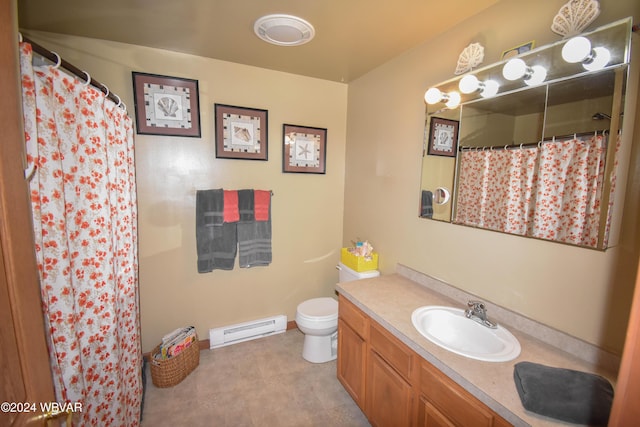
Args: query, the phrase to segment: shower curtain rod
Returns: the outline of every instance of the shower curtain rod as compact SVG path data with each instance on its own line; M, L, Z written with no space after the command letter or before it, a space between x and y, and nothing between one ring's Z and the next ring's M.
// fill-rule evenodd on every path
M538 142L518 144L514 144L502 146L460 146L458 151L466 151L479 150L490 149L495 151L513 148L518 148L533 147L538 145L541 143L551 142L557 139L563 139L573 137L579 137L593 135L598 133L603 134L609 130L599 130L587 132L569 134L544 138L544 139Z
M102 92L110 99L118 105L123 106L126 112L126 105L121 100L119 96L109 91L109 89L103 84L91 77L90 74L80 69L61 58L58 54L53 52L34 42L28 38L21 35L21 39L32 46L33 51L55 64L59 61L61 67L70 72L81 80L87 81L88 79L91 85Z

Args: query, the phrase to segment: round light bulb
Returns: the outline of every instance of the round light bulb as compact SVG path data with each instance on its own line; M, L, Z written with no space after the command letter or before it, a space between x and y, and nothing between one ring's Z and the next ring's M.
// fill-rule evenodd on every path
M571 39L563 46L562 51L562 58L567 62L572 63L576 63L584 61L591 53L591 42L587 38L580 36Z
M459 88L461 92L465 94L469 94L475 91L479 88L480 83L476 76L472 75L465 75L459 82Z
M425 92L425 101L429 104L434 104L440 102L442 99L442 93L439 89L435 88L431 88Z
M447 93L448 100L445 104L448 108L453 109L457 107L460 104L461 100L461 96L458 92L454 91Z
M499 88L499 84L496 81L492 80L488 80L483 83L484 87L484 88L480 93L483 98L487 98L495 96L498 92Z
M530 86L540 85L546 79L547 75L547 70L543 66L537 65L531 66L531 74L529 78L525 79L525 83Z
M589 71L594 71L599 70L605 67L611 59L611 55L609 50L603 47L597 47L593 49L594 55L593 59L590 62L582 64L584 68Z
M503 75L505 79L510 80L516 80L523 77L526 73L527 69L527 65L522 59L518 58L513 58L506 63L503 68Z

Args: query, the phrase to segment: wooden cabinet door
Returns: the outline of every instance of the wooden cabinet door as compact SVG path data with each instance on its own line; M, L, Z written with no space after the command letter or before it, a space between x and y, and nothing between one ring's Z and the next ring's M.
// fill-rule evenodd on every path
M366 357L366 342L345 322L341 319L338 320L338 342L337 375L338 379L363 412L365 408L365 379Z
M419 406L417 427L457 427L427 400L421 396Z
M0 63L0 91L3 95L0 99L0 126L3 136L0 147L0 363L3 383L0 389L0 402L8 402L10 406L0 411L0 425L16 427L20 426L44 425L40 404L54 400L54 392L46 345L40 293L34 252L28 189L23 170L24 148L24 133L21 126L22 120L19 67L18 68L16 1L0 2L0 55L3 59ZM24 403L29 403L28 409L24 409Z
M369 356L367 375L366 413L373 427L402 427L411 425L412 412L412 387L372 349Z
M420 374L420 392L421 398L428 403L453 425L464 427L492 427L494 420L494 413L482 403L428 362L423 361ZM420 405L418 418L422 420L427 416L421 413L425 409L424 405ZM435 425L440 425L434 419Z
M612 427L621 427L633 425L640 419L640 385L640 261L639 266L629 322L621 365L618 377L611 414L608 425Z

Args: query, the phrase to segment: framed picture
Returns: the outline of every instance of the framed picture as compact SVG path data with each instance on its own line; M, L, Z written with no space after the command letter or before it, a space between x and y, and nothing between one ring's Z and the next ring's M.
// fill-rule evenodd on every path
M455 157L458 143L458 137L459 121L452 120L435 117L432 117L430 122L428 146L428 155L433 155L451 157Z
M219 104L215 104L216 154L217 158L257 160L268 160L268 110L241 107Z
M201 137L199 110L199 92L197 80L163 76L132 71L134 94L136 124L138 134L192 137Z
M535 41L530 41L526 43L507 50L502 53L501 59L504 60L509 59L516 56L529 51L533 49L535 45Z
M294 125L288 124L283 124L283 172L294 173L306 173L325 174L326 170L326 157L327 129Z

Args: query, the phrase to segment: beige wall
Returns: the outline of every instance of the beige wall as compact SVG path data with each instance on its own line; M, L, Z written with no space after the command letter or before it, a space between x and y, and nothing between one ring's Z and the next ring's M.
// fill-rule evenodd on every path
M505 0L432 41L426 42L349 84L347 151L345 194L344 244L354 236L366 236L379 252L382 273L390 273L401 263L491 301L607 349L621 354L638 257L638 233L633 224L637 221L637 206L626 219L627 227L620 245L605 252L589 250L417 218L425 105L422 94L431 86L452 78L459 53L470 43L479 42L485 46L485 65L498 61L503 50L535 38L538 47L561 39L549 29L553 17L566 0L538 2ZM640 18L640 4L635 0L601 0L601 14L593 26L602 25L630 15ZM637 195L639 182L636 175L633 190Z
M207 339L210 328L281 314L293 321L297 305L307 298L332 295L337 278L336 265L342 238L343 198L347 85L165 51L96 40L31 33L32 39L57 52L79 68L87 70L121 97L133 116L131 71L136 71L196 79L199 83L202 138L185 138L136 135L141 319L143 351L150 351L163 335L181 326L194 325L202 339ZM272 208L273 262L270 266L245 269L220 270L198 275L196 265L195 217L195 190L209 188L243 189L248 188L273 190ZM213 103L221 103L269 110L269 161L215 159ZM282 123L327 128L327 171L325 175L282 173Z

